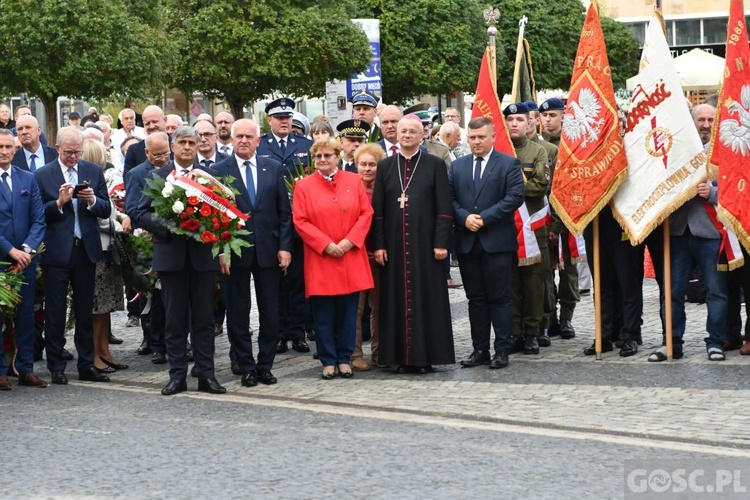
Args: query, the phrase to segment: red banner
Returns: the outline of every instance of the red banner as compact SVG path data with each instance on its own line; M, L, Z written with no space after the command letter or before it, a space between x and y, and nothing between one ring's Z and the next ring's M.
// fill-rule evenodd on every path
M742 0L732 0L728 25L724 79L713 125L709 162L718 168L718 204L722 216L730 222L738 238L745 248L750 252L750 198L745 191L750 191L750 124L750 50Z
M555 171L550 200L556 211L571 233L579 235L610 199L627 174L627 162L619 132L617 109L604 38L597 12L592 3L588 10L578 46L566 111L563 119L558 161Z
M490 60L489 49L486 49L482 60L472 114L472 118L485 117L492 121L496 135L494 143L494 148L498 151L510 155L515 156L515 151L505 124L505 120L500 105L494 81L491 77Z

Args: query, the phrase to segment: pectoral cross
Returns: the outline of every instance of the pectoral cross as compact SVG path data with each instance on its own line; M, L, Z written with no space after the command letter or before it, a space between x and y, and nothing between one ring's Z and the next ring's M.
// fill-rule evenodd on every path
M403 191L401 195L397 200L398 200L400 204L400 208L403 209L405 208L405 204L408 200L408 198Z

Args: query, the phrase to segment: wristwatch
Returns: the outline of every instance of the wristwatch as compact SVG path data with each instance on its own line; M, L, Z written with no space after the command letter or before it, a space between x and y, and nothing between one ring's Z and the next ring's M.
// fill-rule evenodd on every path
M27 244L23 244L22 246L22 250L27 253L31 255L33 255L37 253L37 251L33 249L29 246Z

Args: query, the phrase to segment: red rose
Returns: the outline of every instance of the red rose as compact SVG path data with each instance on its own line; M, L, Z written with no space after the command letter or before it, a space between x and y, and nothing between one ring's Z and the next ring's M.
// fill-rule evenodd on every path
M200 212L201 216L205 217L209 217L212 213L212 208L209 204L205 203L204 202L200 209Z
M193 206L197 206L200 202L199 198L195 196L190 196L188 199L188 204Z
M192 207L187 207L184 211L183 213L187 213L188 215L192 215L195 213L195 209Z
M221 239L224 241L229 241L232 237L232 233L229 232L229 231L225 231L221 233Z
M180 228L189 231L196 231L200 228L200 224L197 220L193 219L189 219L184 221L180 224Z
M201 240L206 243L211 243L213 240L214 236L211 232L206 230L201 235Z
M183 220L187 219L189 215L184 211L179 215L179 218Z

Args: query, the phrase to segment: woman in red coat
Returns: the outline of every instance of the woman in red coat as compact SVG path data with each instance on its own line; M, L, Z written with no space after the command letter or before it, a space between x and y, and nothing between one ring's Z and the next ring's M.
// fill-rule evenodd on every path
M293 219L295 227L304 242L304 270L306 294L312 306L315 323L317 352L323 367L322 378L328 380L335 376L336 367L341 378L352 378L352 372L349 362L354 349L356 317L360 291L370 289L374 286L364 243L370 228L373 211L359 175L337 169L341 147L335 139L316 141L310 151L315 160L316 171L296 184L293 199Z

